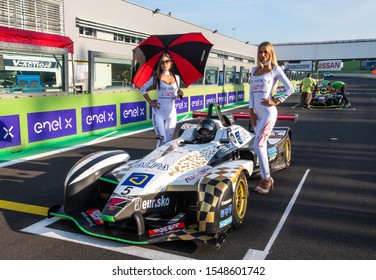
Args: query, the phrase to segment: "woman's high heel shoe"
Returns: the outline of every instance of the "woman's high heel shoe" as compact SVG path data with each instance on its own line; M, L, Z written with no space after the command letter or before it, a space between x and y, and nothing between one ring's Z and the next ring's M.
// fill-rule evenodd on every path
M257 186L255 189L256 192L263 194L268 194L270 190L273 190L274 181L272 177L269 177L271 178L267 180L263 179L262 183L260 185L262 186Z
M260 182L258 186L257 186L253 189L255 192L259 192L258 189L262 187L260 186L262 186L266 183L264 183L264 180L261 176L260 181Z

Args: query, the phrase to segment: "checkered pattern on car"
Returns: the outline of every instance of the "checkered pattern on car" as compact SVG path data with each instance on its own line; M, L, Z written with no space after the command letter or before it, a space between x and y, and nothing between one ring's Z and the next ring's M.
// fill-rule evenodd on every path
M198 231L197 228L197 224L193 224L193 225L188 226L185 230L171 234L169 236L167 241L181 240L186 241L201 241L199 242L209 243L210 241L214 241L215 237L213 236L205 235Z
M215 213L218 201L222 194L230 187L235 184L240 174L243 169L242 166L235 166L231 167L224 167L216 168L208 173L202 181L199 187L198 198L198 209L197 216L199 228L199 231L202 232L206 231L208 224L213 224L215 221Z

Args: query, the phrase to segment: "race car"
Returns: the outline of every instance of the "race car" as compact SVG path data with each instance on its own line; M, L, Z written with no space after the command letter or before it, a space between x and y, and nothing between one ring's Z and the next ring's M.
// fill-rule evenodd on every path
M76 163L67 174L64 186L64 204L52 206L48 212L49 217L59 217L72 220L86 234L111 240L138 245L177 240L188 240L216 245L222 244L230 230L241 227L245 219L247 210L248 186L247 178L258 173L258 161L253 149L254 134L243 127L234 123L236 118L249 118L248 114L222 114L219 106L211 103L206 113L197 113L192 115L211 121L216 128L211 141L204 143L197 143L197 124L185 125L179 137L157 148L142 158L132 160L127 152L119 150L97 152L86 156ZM268 144L269 160L273 171L290 166L291 156L291 129L287 127L274 128ZM295 116L279 116L280 119L295 119Z
M343 95L340 91L336 92L331 92L326 89L327 88L323 88L315 94L312 99L310 105L314 108L338 108L342 107L343 99Z

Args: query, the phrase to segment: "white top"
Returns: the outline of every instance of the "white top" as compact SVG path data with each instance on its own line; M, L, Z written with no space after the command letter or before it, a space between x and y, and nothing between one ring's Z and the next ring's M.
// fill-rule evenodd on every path
M259 76L254 76L254 72L257 67L252 68L250 82L250 91L249 108L253 108L263 106L261 103L263 98L272 99L272 91L273 87L279 79L285 87L285 91L282 96L278 97L280 102L284 102L294 91L294 89L290 81L287 77L283 71L280 66L275 66L270 72Z
M177 92L178 90L178 84L180 84L180 77L177 75L175 75L175 79L177 83L170 84L164 83L166 82L161 81L158 89L158 100L167 99L174 99L178 96ZM140 89L141 93L144 95L146 94L148 89L154 85L156 77L152 76Z
M162 81L161 81L157 91L158 95L158 99L157 101L160 105L160 109L156 111L162 114L168 114L176 110L175 107L175 99L177 98L178 94L177 95L178 89L178 84L180 84L180 77L176 75L175 74L175 78L177 82L178 83L168 84ZM148 89L154 85L155 85L155 81L156 77L152 76L140 89L141 93L144 95L146 94Z

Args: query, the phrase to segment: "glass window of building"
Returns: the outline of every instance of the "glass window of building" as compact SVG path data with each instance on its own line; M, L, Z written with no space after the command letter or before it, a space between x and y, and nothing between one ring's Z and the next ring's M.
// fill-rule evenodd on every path
M226 68L225 75L225 82L226 84L231 83L235 83L235 77L236 71L235 67L230 67L232 68Z
M80 26L79 29L79 33L82 35L91 37L95 37L95 30L92 30L94 29L88 27Z
M58 92L65 90L63 83L64 68L63 55L61 54L38 54L25 52L7 51L0 51L0 93L8 95L18 93L22 94L33 93Z
M132 64L131 60L123 59L100 57L94 57L94 73L93 88L94 92L102 90L123 90L127 87L131 87L132 71Z
M217 85L218 81L218 77L219 71L218 67L206 67L205 74L205 85Z
M250 75L250 70L248 69L244 69L246 68L241 67L241 79L240 83L248 83Z

